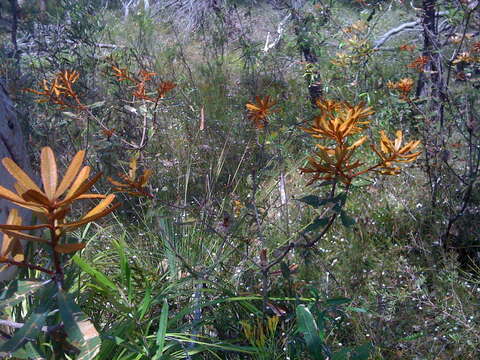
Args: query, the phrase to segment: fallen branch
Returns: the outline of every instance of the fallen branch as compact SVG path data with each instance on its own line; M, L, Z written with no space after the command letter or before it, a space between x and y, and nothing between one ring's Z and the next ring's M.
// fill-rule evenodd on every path
M275 48L279 43L282 38L284 31L285 33L286 24L291 17L291 13L288 14L288 15L284 17L277 27L277 31L276 31L278 35L276 39L271 42L270 41L270 32L268 32L267 37L263 51L266 53L273 48Z
M418 20L402 24L397 27L390 30L379 38L378 40L374 41L374 49L378 49L380 47L392 37L401 33L405 31L424 31L421 23L421 19ZM440 11L442 12L438 12L436 16L443 16L449 13L445 11Z

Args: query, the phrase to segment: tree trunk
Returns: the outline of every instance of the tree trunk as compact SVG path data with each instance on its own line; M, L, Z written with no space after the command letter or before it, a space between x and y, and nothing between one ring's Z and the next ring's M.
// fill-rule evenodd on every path
M296 37L297 44L301 54L307 63L312 65L313 69L318 62L318 58L314 50L309 43L307 36L305 33L305 28L307 27L306 20L300 16L296 9L292 6L290 9L292 16L292 20L294 24L294 30ZM312 75L312 79L307 79L310 101L314 107L317 101L323 97L323 86L319 71L313 71Z
M24 140L20 125L17 120L13 106L3 85L0 82L0 159L8 157L14 161L29 174L31 174L31 170ZM6 188L14 191L14 179L0 163L0 185ZM5 224L10 208L14 207L8 200L0 199L0 223ZM16 267L12 266L0 273L0 281L8 280L14 277L17 271ZM20 208L19 211L23 220L23 224L30 224L32 216L30 211ZM0 234L0 249L3 239L3 234Z

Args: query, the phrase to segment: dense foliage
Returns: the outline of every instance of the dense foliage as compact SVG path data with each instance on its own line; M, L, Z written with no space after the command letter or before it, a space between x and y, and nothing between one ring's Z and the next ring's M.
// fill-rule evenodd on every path
M2 159L3 166L17 181L15 189L0 188L0 196L36 214L34 224L24 224L17 211L11 211L6 224L0 224L3 238L0 255L1 271L17 266L17 277L1 285L0 357L19 359L476 359L480 354L480 325L478 316L480 215L479 175L480 161L479 75L480 71L480 2L469 0L428 0L408 2L396 0L145 1L67 0L34 2L11 0L0 8L1 73L28 138L32 163L39 174L26 174L11 158Z

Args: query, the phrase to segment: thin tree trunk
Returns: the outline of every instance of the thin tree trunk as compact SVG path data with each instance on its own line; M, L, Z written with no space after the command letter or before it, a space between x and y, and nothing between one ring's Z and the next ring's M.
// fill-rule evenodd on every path
M293 7L290 10L292 15L292 19L294 23L294 30L297 40L297 44L299 48L301 54L307 63L312 65L313 69L318 62L318 58L316 54L314 49L311 48L310 44L306 41L305 36L303 29L306 25L304 20ZM323 86L320 75L316 70L312 76L314 80L308 80L308 87L309 95L311 103L315 106L316 102L323 96Z

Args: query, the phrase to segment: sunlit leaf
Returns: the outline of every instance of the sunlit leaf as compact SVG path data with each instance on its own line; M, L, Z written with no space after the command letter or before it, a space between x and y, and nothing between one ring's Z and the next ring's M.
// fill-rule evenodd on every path
M55 193L56 198L60 197L68 188L73 182L78 173L79 172L85 156L85 151L81 150L75 155L66 171L64 176L62 180Z
M26 189L31 189L36 191L41 192L40 188L36 184L12 159L8 158L3 158L2 163L7 171Z
M53 152L50 147L44 147L41 151L40 161L41 160L40 166L41 168L41 175L45 193L47 197L51 200L55 199L55 194L57 186L58 177L57 172L57 167L55 157Z

